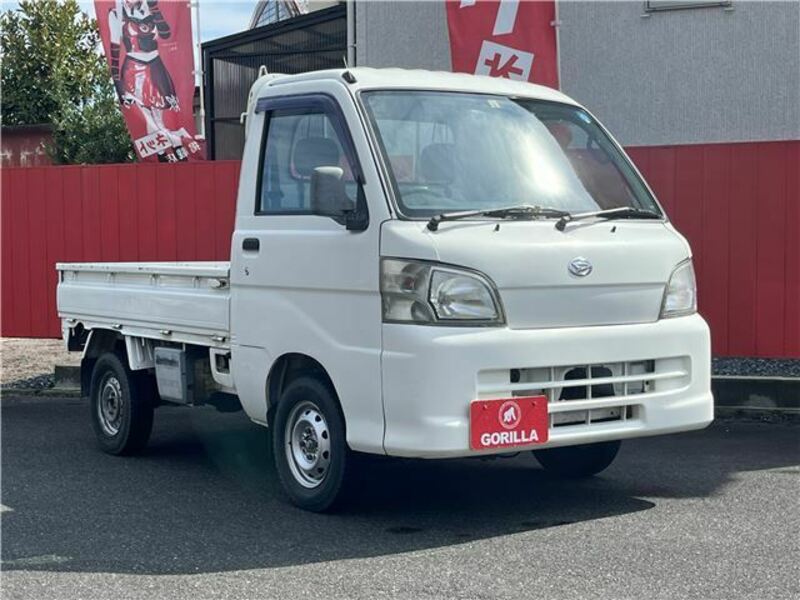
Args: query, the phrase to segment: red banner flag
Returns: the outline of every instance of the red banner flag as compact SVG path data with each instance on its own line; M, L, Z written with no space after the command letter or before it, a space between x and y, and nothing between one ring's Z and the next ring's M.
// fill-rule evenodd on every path
M463 72L535 82L555 88L559 85L558 74L554 0L534 1L510 0L446 0L446 4L453 71Z
M184 0L95 0L95 8L103 45L128 129L140 160L154 160L169 162L204 159L205 151L203 142L197 139L193 113L193 100L195 85L190 3Z

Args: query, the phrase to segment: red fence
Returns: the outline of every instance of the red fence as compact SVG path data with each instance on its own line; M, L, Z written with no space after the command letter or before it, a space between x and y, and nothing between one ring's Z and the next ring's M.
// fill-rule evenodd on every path
M211 162L180 165L125 165L4 169L2 175L2 336L55 337L61 334L55 308L56 261L227 260L239 168L239 162ZM800 357L800 141L634 148L628 150L654 189L677 227L692 243L698 279L701 312L710 323L715 355Z
M711 326L713 351L717 355L737 356L800 357L800 141L633 148L627 150L654 190L678 230L686 236L692 246L701 312Z
M227 260L234 221L234 208L240 163L228 161L171 165L145 164L20 168L2 169L2 336L60 337L60 327L55 308L56 262L86 261Z

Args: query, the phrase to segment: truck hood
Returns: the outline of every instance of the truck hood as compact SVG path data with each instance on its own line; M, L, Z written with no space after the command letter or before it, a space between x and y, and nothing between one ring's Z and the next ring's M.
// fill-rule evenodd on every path
M649 221L618 221L572 224L563 232L557 231L552 220L534 221L458 221L441 223L437 232L428 231L424 222L394 220L383 223L381 242L382 256L431 260L481 271L497 285L509 328L521 329L643 323L658 320L665 287L675 266L690 255L688 244L669 224ZM570 262L581 258L591 264L591 273L582 277L570 273Z

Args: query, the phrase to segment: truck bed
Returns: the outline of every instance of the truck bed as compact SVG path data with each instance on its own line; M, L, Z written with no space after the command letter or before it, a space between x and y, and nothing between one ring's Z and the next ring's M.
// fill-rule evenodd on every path
M118 330L128 335L213 346L227 346L229 342L230 262L131 262L127 263L58 263L59 280L57 294L58 313L69 325L80 323L86 328L102 328Z

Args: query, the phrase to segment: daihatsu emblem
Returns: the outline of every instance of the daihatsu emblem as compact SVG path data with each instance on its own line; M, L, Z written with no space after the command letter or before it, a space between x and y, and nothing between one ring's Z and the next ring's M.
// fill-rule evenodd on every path
M593 268L592 264L584 257L576 257L568 264L568 271L573 275L577 277L583 277L587 276L592 272Z

